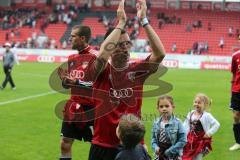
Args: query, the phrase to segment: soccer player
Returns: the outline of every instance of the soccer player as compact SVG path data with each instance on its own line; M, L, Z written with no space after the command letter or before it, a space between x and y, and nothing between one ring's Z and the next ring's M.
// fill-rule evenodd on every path
M5 75L5 79L2 84L0 88L3 89L4 89L9 81L10 84L12 89L15 90L16 88L11 75L11 72L13 68L15 62L17 62L16 56L14 54L10 49L11 48L11 44L9 43L5 43L4 48L5 46L6 50L3 56L3 68Z
M60 160L71 160L71 151L72 145L75 139L80 141L82 140L90 142L92 139L92 132L93 121L84 121L80 115L80 113L83 113L93 108L92 100L88 97L82 97L77 94L78 87L80 86L91 89L92 85L92 82L87 82L83 81L85 73L85 69L91 59L96 57L96 51L91 48L88 43L91 37L91 29L87 26L80 26L78 25L73 27L72 32L71 30L70 40L72 44L72 49L78 50L78 54L74 54L69 56L68 61L68 69L64 70L63 68L59 68L58 73L61 80L64 88L71 88L71 98L67 102L64 108L64 119L62 123L61 136L62 134L61 143L61 153Z
M159 64L163 59L165 55L165 51L163 45L158 36L150 25L146 16L147 9L145 0L139 0L137 4L137 14L141 22L143 29L148 37L152 52L147 58L141 61L129 62L129 51L131 47L131 42L128 34L124 30L127 18L124 9L124 0L122 0L119 5L117 12L118 24L112 31L108 31L105 37L106 37L100 48L98 57L89 66L86 77L94 80L93 91L94 103L95 111L94 132L92 143L89 154L89 160L114 160L118 152L117 146L119 145L119 140L116 135L115 131L118 125L121 115L129 113L134 114L140 118L141 112L143 83L149 75L157 71ZM109 57L110 59L110 63L108 63Z
M232 57L232 62L231 71L233 76L232 77L232 82L231 93L232 91L231 102L230 107L233 112L233 117L234 121L233 125L233 129L235 140L236 143L231 147L230 146L229 150L232 151L240 149L240 51L235 52Z

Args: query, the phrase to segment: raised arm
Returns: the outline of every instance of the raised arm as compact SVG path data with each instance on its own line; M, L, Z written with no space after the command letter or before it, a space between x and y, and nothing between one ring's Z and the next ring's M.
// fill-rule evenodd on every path
M126 19L126 14L124 10L124 6L125 0L121 0L119 4L119 6L117 10L117 17L119 22L118 23L114 30L113 30L109 36L105 39L100 48L99 54L97 59L95 62L95 68L97 72L98 73L99 73L104 69L105 69L107 63L109 58L111 55L115 50L117 43L119 40L121 33L122 30L124 30L124 27L126 23L127 17Z
M147 19L146 13L147 11L146 0L138 0L137 7L137 15L140 20L143 27L148 38L150 45L152 49L152 51L151 55L149 59L149 62L156 63L160 63L163 59L165 56L165 50L163 45L160 39L152 27L149 23Z

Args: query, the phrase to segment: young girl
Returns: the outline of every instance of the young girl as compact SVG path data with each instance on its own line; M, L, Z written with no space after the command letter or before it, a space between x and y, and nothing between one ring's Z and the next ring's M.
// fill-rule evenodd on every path
M182 151L187 141L186 132L180 120L176 118L173 114L173 109L175 108L172 96L164 95L158 98L157 107L158 112L159 110L160 116L155 122L154 122L152 130L152 134L151 145L156 157L156 160L178 160L182 155Z
M203 156L205 156L208 152L212 150L211 143L211 138L214 133L219 129L220 125L219 123L210 113L206 112L206 109L211 105L211 101L210 100L205 94L200 93L196 95L194 100L193 105L195 109L189 113L188 114L186 119L184 123L184 127L186 128L188 133L187 138L188 142L184 148L183 156L183 160L202 160Z

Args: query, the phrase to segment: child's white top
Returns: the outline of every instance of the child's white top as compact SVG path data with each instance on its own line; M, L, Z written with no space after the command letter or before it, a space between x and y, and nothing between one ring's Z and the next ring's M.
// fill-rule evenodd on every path
M202 117L201 115L200 121L206 134L213 135L215 133L216 133L220 126L220 123L211 115L213 114L204 111ZM187 133L189 132L190 128L190 118L191 114L196 110L192 110L194 111L189 112L186 119L185 120L183 124L183 125L187 131Z

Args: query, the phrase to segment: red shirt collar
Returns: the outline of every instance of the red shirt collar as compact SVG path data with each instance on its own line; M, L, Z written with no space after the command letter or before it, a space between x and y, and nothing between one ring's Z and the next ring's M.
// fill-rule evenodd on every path
M88 54L90 49L91 49L89 45L83 49L80 51L79 50L79 54Z

